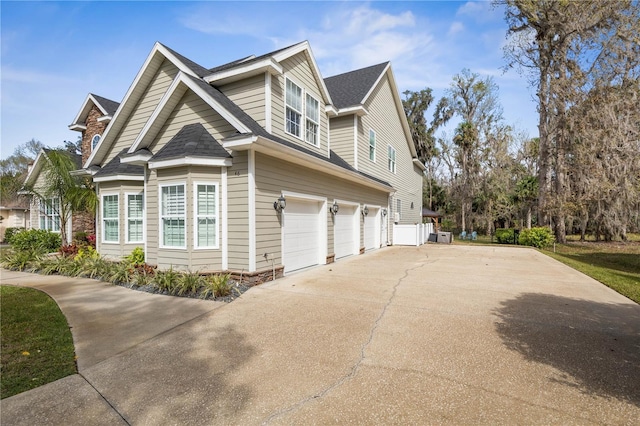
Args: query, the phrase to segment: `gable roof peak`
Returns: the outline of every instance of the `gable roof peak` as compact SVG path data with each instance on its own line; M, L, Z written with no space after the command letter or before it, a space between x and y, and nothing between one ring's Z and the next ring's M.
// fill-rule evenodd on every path
M323 79L326 85L336 108L345 108L360 105L364 103L368 95L390 65L389 61L382 63L351 71Z

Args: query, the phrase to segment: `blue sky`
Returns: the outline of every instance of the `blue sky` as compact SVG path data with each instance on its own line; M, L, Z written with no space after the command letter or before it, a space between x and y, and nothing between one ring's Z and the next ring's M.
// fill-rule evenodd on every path
M325 77L390 60L401 92L432 87L437 98L443 95L453 76L465 67L484 76L492 75L498 85L506 122L537 137L537 116L532 94L525 78L512 71L503 74L502 46L505 42L506 27L502 11L493 9L489 2L432 1L357 2L17 2L1 1L1 158L9 156L18 145L34 137L49 146L60 146L65 139L75 141L80 133L67 130L89 92L120 102L155 42L159 41L207 68L252 54L257 55L308 39L321 72Z

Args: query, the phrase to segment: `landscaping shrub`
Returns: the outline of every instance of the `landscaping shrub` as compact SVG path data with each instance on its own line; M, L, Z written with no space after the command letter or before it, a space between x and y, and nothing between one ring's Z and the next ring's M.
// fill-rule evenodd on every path
M225 274L223 275L214 275L208 276L205 280L202 291L201 296L204 299L210 296L217 297L222 297L227 296L231 294L232 286L229 282L230 274Z
M520 234L519 239L519 244L528 246L532 246L538 248L544 248L550 246L555 240L555 238L551 232L550 228L542 227L536 227L529 229L523 229Z
M178 283L174 290L177 295L182 296L188 294L196 294L204 282L203 277L195 272L189 272L183 273L178 277Z
M62 256L75 258L77 256L79 249L78 245L74 244L65 245L61 247L60 246L59 252Z
M31 250L10 250L3 254L1 262L2 267L10 270L19 271L23 271L29 267L32 263L38 261L41 254L40 252Z
M83 231L79 231L74 234L74 242L79 245L84 245L88 244L88 235L87 233Z
M145 264L145 256L144 249L141 247L137 247L133 249L133 250L129 255L125 257L125 261L126 261L132 266L137 266Z
M159 290L166 292L170 294L174 294L175 290L178 285L179 273L170 268L169 270L161 271L156 272L152 282Z
M496 229L495 234L497 243L502 244L514 244L514 229L510 228L508 229Z
M26 228L20 227L9 227L5 229L4 242L10 244L11 244L12 237L18 233L23 231Z
M61 246L61 242L60 235L46 230L31 229L15 233L11 238L11 247L17 251L37 251L43 253L48 253L57 251Z

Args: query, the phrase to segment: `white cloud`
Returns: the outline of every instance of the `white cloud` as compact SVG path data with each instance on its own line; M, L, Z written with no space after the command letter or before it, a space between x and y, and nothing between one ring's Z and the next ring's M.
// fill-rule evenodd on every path
M3 84L10 84L14 83L18 84L23 83L34 83L41 84L46 82L51 83L62 83L71 82L74 80L64 75L42 73L42 72L26 69L17 69L10 66L3 66L1 77Z
M450 26L447 34L450 36L453 36L464 31L465 27L463 23L458 21L454 21Z
M468 1L459 8L455 14L459 17L467 17L478 23L485 23L499 21L503 19L503 8L500 6L494 6L492 2L488 1Z

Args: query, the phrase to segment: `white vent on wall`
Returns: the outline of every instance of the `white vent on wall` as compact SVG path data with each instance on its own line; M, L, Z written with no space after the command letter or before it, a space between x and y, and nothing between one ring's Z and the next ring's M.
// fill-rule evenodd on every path
M394 215L394 222L396 222L396 223L400 221L400 214L397 212L395 212Z

